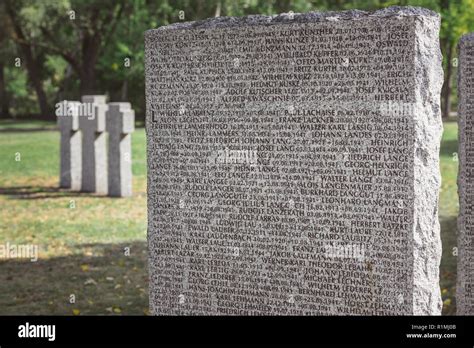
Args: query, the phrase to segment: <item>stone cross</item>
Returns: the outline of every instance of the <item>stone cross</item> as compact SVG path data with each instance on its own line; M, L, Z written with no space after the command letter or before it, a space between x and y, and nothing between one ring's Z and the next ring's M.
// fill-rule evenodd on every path
M134 130L134 126L135 114L131 107L130 103L120 102L115 103L109 103L106 120L106 128L109 134L108 155L108 195L115 197L126 197L132 195L132 177L131 154L131 134Z
M440 315L442 306L439 278L441 250L438 210L440 180L439 153L442 125L439 101L443 77L439 41L440 15L430 10L411 7L391 7L374 12L352 11L212 19L189 23L179 23L145 32L146 110L148 178L148 229L151 314L169 315Z
M459 43L459 59L458 90L459 100L458 109L459 165L458 183L459 201L458 234L457 276L456 299L457 315L474 315L474 130L474 32L463 36Z
M81 116L80 118L79 125L83 135L82 144L82 166L83 170L82 177L82 185L81 190L85 192L94 192L100 194L107 194L108 186L107 182L106 141L106 110L107 112L106 96L100 95L87 95L82 97L82 103L86 105L90 113L89 117Z
M60 131L60 187L78 191L81 189L82 165L82 160L81 156L82 148L82 142L81 133L79 130L79 124L78 107L80 103L76 101L64 101L60 103L61 110L58 115L58 124Z

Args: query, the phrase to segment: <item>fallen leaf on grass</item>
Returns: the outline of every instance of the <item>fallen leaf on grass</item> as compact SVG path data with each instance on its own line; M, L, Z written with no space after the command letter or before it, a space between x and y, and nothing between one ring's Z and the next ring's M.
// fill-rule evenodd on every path
M97 283L94 279L90 278L88 279L84 282L84 285L89 285L94 284L92 285L97 285Z

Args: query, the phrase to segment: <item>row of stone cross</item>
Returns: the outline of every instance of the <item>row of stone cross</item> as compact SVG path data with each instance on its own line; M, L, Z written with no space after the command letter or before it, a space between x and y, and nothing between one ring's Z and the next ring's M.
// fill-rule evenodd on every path
M99 95L82 96L81 102L75 101L64 101L58 104L56 112L61 136L60 145L61 158L60 163L60 187L70 189L75 191L90 192L117 197L132 196L131 143L131 134L134 130L135 115L129 103L120 102L106 103L106 96ZM108 147L106 133L108 133Z

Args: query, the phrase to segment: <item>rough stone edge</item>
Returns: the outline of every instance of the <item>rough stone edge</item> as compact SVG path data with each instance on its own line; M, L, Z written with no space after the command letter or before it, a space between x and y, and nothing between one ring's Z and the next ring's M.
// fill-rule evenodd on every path
M147 195L146 199L147 203L147 249L148 255L147 259L148 273L148 304L150 315L158 315L155 310L155 300L153 296L154 284L153 277L155 273L154 259L152 254L153 234L153 228L152 215L153 215L151 195L150 193L152 189L152 172L151 168L152 162L151 158L152 150L150 136L151 138L151 127L153 112L150 106L152 97L151 92L151 85L149 68L151 53L151 49L149 46L147 37L145 34L144 47L144 63L145 85L145 128L146 150L146 161L147 191Z
M472 33L464 34L459 40L458 44L458 48L460 48L466 43L472 41L474 41L474 32Z
M457 237L457 246L458 250L457 263L456 297L457 311L457 315L472 315L473 313L468 313L468 309L466 303L466 296L463 284L466 274L464 241L466 233L464 220L465 210L465 203L464 184L466 180L466 170L465 166L466 160L465 135L462 130L466 127L465 101L466 97L462 91L464 88L462 69L463 71L464 51L464 45L469 42L474 42L474 32L461 37L458 44L459 59L458 76L458 139L459 146L458 151L458 176L457 181L459 201L459 211L457 223L458 230Z
M441 241L438 214L439 191L441 184L441 177L439 163L439 152L443 129L440 104L441 89L443 82L442 57L439 42L440 17L419 17L415 22L415 95L414 126L415 137L414 150L414 182L413 251L413 315L441 315L442 303L439 281L439 269L441 258Z
M239 17L219 17L196 21L174 23L170 25L160 27L156 29L151 29L145 32L146 37L155 33L168 30L199 29L222 28L261 25L267 26L277 24L305 23L310 22L328 22L344 20L356 20L368 17L391 17L410 16L439 17L439 14L431 10L422 7L402 6L392 6L376 11L366 11L356 10L317 12L299 13L292 14L286 13L275 15L251 15Z

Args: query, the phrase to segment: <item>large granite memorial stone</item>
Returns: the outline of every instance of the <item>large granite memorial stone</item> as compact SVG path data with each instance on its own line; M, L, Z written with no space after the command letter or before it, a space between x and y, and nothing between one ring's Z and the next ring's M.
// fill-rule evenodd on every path
M388 8L372 13L357 11L221 18L162 27L145 33L148 176L148 229L151 313L161 315L420 315L440 314L439 266L441 253L438 217L439 169L439 149L442 127L439 104L442 75L438 15L424 8Z
M459 68L458 92L459 98L458 111L459 159L459 168L458 183L459 201L458 234L458 258L456 303L458 315L474 315L474 32L462 37L459 44Z

